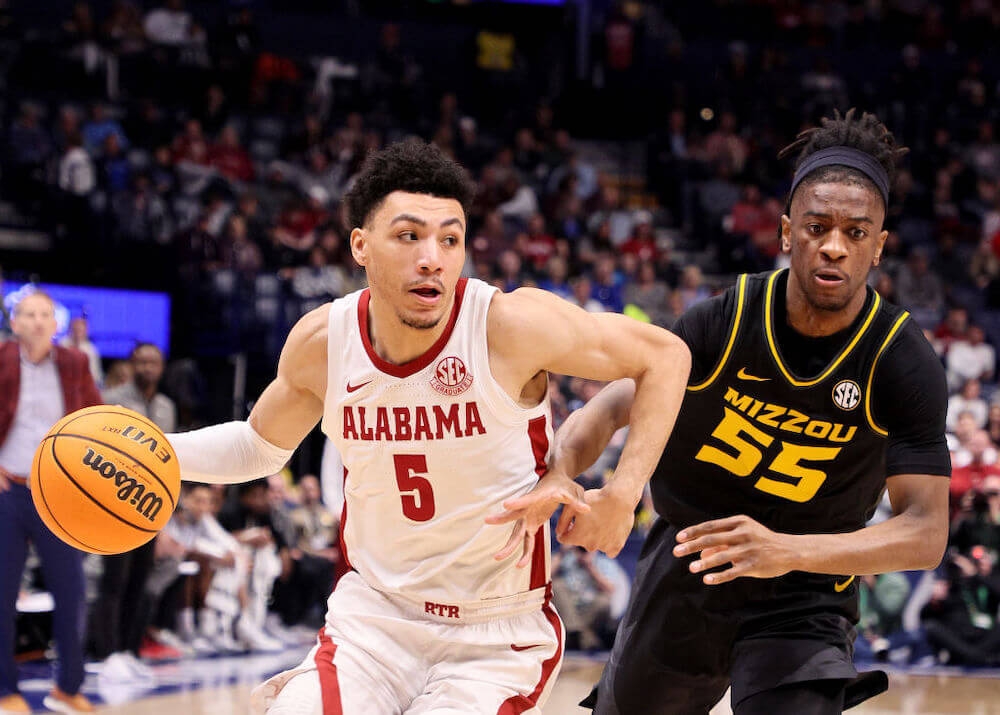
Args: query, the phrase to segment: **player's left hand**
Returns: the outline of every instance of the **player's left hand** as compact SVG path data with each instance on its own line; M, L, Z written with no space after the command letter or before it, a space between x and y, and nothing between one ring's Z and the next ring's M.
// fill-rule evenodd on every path
M534 539L540 527L547 522L559 504L570 506L578 512L585 513L590 511L590 507L584 499L584 488L566 475L557 471L549 471L539 481L531 491L519 497L505 501L502 505L506 511L486 518L486 524L500 525L514 521L517 523L507 543L494 557L498 561L508 558L519 545L523 545L522 554L517 563L517 568L522 568L530 564L534 548Z
M793 565L795 555L787 535L772 531L748 516L740 515L722 519L709 521L685 528L678 533L673 553L677 558L698 553L698 558L689 565L691 573L698 573L730 563L730 568L707 574L703 578L704 584L713 585L729 582L739 577L771 578L783 575L794 569Z
M556 534L561 544L581 546L589 551L601 550L612 558L616 557L623 547L634 526L636 499L621 488L618 482L612 480L600 489L587 490L585 497L590 507L589 513L582 513L572 505L563 510L557 525Z

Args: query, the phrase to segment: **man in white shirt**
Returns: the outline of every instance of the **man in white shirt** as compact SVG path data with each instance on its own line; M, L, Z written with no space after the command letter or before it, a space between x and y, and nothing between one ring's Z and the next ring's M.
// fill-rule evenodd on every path
M954 341L949 349L946 360L949 388L956 391L965 382L972 379L976 379L989 382L993 379L996 358L994 348L985 342L983 329L979 326L974 324L969 326L965 337Z

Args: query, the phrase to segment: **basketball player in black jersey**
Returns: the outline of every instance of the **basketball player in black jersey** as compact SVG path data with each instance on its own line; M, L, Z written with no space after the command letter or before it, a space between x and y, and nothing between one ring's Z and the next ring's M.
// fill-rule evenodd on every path
M942 366L909 314L883 300L865 284L870 267L878 264L886 233L883 227L891 179L902 149L875 116L851 112L802 133L781 155L799 151L794 181L781 227L781 249L791 257L791 269L743 277L727 293L697 305L682 316L674 330L690 347L694 363L684 404L650 485L659 519L652 528L638 565L632 597L599 687L595 712L601 715L707 714L731 684L735 715L822 715L839 712L885 688L884 674L859 678L851 659L858 614L857 575L936 567L946 546L949 460L944 434L946 387ZM568 420L557 439L557 469L580 474L600 453L615 429L626 424L635 386L623 380L612 384ZM591 521L603 518L600 508L583 515L566 510L557 529L563 543L587 543ZM877 526L864 528L885 488L895 515Z

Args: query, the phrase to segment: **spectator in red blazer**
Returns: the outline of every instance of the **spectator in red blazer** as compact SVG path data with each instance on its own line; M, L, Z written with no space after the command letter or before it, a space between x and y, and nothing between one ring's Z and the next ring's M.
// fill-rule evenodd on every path
M84 677L82 644L85 612L85 597L82 553L58 539L42 522L31 500L28 481L34 450L54 423L65 415L81 408L101 403L101 397L90 373L87 357L75 349L56 346L51 342L56 332L55 307L50 297L40 291L24 296L14 309L11 326L17 339L0 345L0 713L31 713L28 704L19 693L14 652L16 606L29 540L36 546L47 588L54 598L53 631L59 659L55 685L43 702L47 708L64 712L93 712L93 706L79 690Z

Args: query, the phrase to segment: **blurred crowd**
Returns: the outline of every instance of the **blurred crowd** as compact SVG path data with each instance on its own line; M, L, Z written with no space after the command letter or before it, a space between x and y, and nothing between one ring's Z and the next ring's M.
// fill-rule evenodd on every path
M368 152L413 133L435 143L465 165L480 187L469 219L467 272L507 290L535 284L592 311L616 311L669 328L684 310L730 285L736 274L783 266L776 236L791 173L776 152L821 116L853 106L877 113L910 150L893 190L883 262L870 278L875 291L910 310L946 365L950 394L947 421L955 471L952 483L953 538L944 565L934 574L891 574L862 580L864 614L858 648L872 657L991 665L1000 657L1000 584L994 571L1000 545L1000 407L994 346L1000 343L1000 72L1000 6L974 0L717 0L706 2L587 2L589 26L568 60L551 68L532 65L515 28L477 28L464 61L479 72L467 83L431 71L433 51L416 40L420 18L390 22L364 13L357 3L331 3L332 17L374 30L363 51L297 55L261 29L268 16L252 3L80 2L57 25L26 34L18 16L0 2L0 59L10 69L3 124L2 221L43 228L54 238L58 263L17 255L10 266L54 280L154 287L172 292L175 306L171 360L197 375L205 356L249 351L253 370L269 375L287 328L305 311L365 285L350 255L341 198ZM315 487L302 473L224 493L191 487L157 551L157 563L197 564L159 590L155 622L183 648L226 647L242 632L246 646L267 622L266 602L284 628L316 618L316 602L295 603L297 577L324 581L335 561L333 523L324 517L326 541L303 527ZM612 633L651 507L640 505L635 537L619 560L573 552L559 555L554 571L560 610L580 647L598 647ZM211 397L177 386L206 385L205 378L165 383L177 406L180 429L205 421ZM555 377L550 386L557 423L601 386ZM93 368L107 386L140 378L134 361L102 366L98 355ZM613 448L585 479L598 482L615 466ZM522 91L517 81L533 74L549 77L543 92ZM265 613L239 629L234 614ZM70 339L86 345L84 321ZM561 35L553 46L575 47Z

